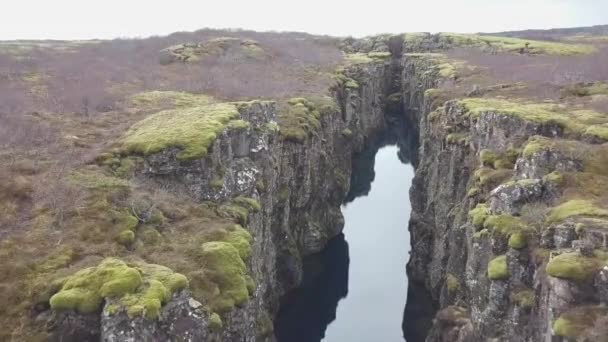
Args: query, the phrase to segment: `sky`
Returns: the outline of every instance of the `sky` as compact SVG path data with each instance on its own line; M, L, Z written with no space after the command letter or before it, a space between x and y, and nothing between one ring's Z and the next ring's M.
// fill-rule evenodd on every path
M382 33L419 32L490 32L527 29L584 26L608 24L608 0L392 0L347 0L303 0L299 1L277 0L105 0L23 0L13 1L5 0L2 6L3 15L0 21L0 40L25 39L103 39L145 37L156 35L165 35L178 31L192 31L202 28L240 28L261 31L298 31L339 36L363 36Z

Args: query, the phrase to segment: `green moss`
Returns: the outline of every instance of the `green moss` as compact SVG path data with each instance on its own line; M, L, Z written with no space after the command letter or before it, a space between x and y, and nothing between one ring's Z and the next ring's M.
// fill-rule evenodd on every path
M335 169L334 172L334 177L336 181L336 182L341 189L345 191L348 190L348 181L349 181L347 177L343 171L339 169Z
M350 78L348 78L344 84L344 85L346 88L357 89L359 88L359 84L354 80Z
M492 166L497 158L498 158L498 154L493 151L485 149L480 152L480 161L483 165L488 166Z
M118 177L123 178L127 178L131 176L136 168L137 164L137 162L136 158L131 157L129 158L124 158L120 160L120 162L114 171L114 174Z
M121 232L120 232L116 238L117 242L121 244L126 246L131 244L134 242L135 238L135 233L131 230L125 230Z
M78 185L88 189L95 190L128 190L130 186L128 181L118 178L104 175L103 173L96 171L91 171L87 170L73 173L70 177L70 181Z
M543 177L543 181L553 183L558 185L562 185L564 182L564 178L562 174L558 171L555 171L548 174Z
M514 232L509 238L508 243L509 247L513 248L514 249L521 249L527 246L527 240L526 235L522 232Z
M104 297L119 298L129 293L133 292L141 285L142 281L141 276L137 270L129 267L123 262L117 259L105 259L99 266L85 269L78 272L67 279L59 292L51 297L50 302L52 310L60 310L75 309L84 313L88 313L96 311L99 307Z
M487 167L483 167L475 171L474 177L480 186L492 188L512 177L513 171L510 169L501 169L497 170Z
M446 277L446 285L449 293L453 293L459 290L460 286L460 282L457 277L452 274L448 273Z
M223 326L223 323L220 316L216 313L212 313L209 317L209 327L212 331L217 332L221 330Z
M518 306L525 309L529 309L533 307L535 303L535 295L533 290L529 289L523 289L516 292L511 295L511 301L515 303Z
M554 335L555 335L576 340L588 329L594 326L595 322L597 319L606 315L606 308L599 306L581 306L569 310L561 314L558 319L552 325Z
M555 42L531 40L509 37L482 35L470 34L440 33L439 41L446 41L457 46L463 46L517 53L523 52L530 54L565 55L584 55L594 53L597 49L591 45L585 44L575 44Z
M244 120L239 120L234 120L228 123L227 127L230 129L237 130L245 130L249 128L250 127L250 123Z
M470 135L466 133L451 133L446 136L446 142L449 144L461 145L465 145L469 143L470 137Z
M321 126L320 118L325 115L329 115L338 111L338 107L333 98L326 97L298 98L293 98L284 103L280 103L279 108L278 122L279 126L279 132L284 139L292 142L303 143L308 137L317 133Z
M212 179L209 184L212 188L216 189L220 189L223 188L224 184L224 180L223 177L216 177Z
M473 235L473 238L478 240L489 236L489 231L487 229L483 229L477 232Z
M201 248L201 257L206 274L209 274L210 278L219 287L219 293L212 297L209 304L213 311L223 312L231 310L236 305L240 305L249 299L249 292L247 288L246 267L244 262L240 255L239 251L232 243L221 241L205 242Z
M233 245L237 250L241 259L246 260L249 258L251 251L251 245L252 237L250 233L240 225L235 225L231 231L229 231L223 240Z
M473 225L478 229L483 227L485 221L489 214L489 210L488 206L484 203L480 203L474 209L470 210L468 214L470 219L471 219Z
M342 130L341 134L346 138L348 138L352 137L353 133L351 129L347 128L346 128Z
M228 103L220 103L162 111L150 116L136 124L128 131L122 141L122 148L125 153L138 153L146 155L160 152L170 147L176 147L181 149L176 158L182 160L190 160L205 157L208 149L218 136L230 122L237 119L239 114L235 105Z
M603 95L608 94L608 84L601 82L597 82L590 84L577 84L566 86L564 89L565 93L570 95L582 97L584 96Z
M509 273L506 259L506 255L502 255L495 258L489 262L488 267L488 275L489 279L494 280L503 280L509 278L510 274Z
M175 273L168 268L158 265L139 263L129 265L119 259L106 258L97 266L84 269L66 278L59 292L51 297L50 302L52 310L64 310L73 309L85 313L90 313L99 310L104 298L116 299L121 305L125 307L130 315L140 314L144 313L147 318L157 318L160 308L170 297L173 293L188 286L188 281L183 275Z
M565 253L552 258L546 266L546 270L548 274L554 277L581 282L587 282L592 280L595 275L602 267L606 265L606 260L600 257L586 257L575 252L570 253Z
M480 189L476 187L472 187L467 193L467 197L473 197L477 196L480 192Z
M506 235L514 232L518 232L526 226L521 219L512 215L504 214L499 215L492 215L488 216L484 223L484 227Z
M608 209L596 207L592 201L579 199L575 199L565 202L558 206L551 209L547 218L547 223L552 223L562 221L570 217L577 216L604 217L608 217Z
M600 139L608 141L608 123L603 123L605 124L600 124L591 126L586 129L584 135L586 136L590 136L600 138Z
M589 110L570 110L561 105L550 103L542 103L518 102L495 98L467 98L459 101L472 117L477 117L484 113L494 112L507 115L511 115L522 119L528 121L541 124L555 124L561 127L568 133L579 136L588 135L602 134L608 122L608 117L600 113ZM531 150L524 150L524 156L529 155Z
M129 104L136 109L142 110L157 109L163 107L194 107L207 105L213 102L213 98L205 95L174 91L151 91L135 94L129 98Z
M390 52L372 52L370 53L358 53L346 54L344 57L346 63L352 65L363 64L367 64L371 63L384 61L386 58L390 57Z
M258 200L252 198L239 196L233 199L232 202L237 204L248 209L248 210L256 212L261 210L261 206Z

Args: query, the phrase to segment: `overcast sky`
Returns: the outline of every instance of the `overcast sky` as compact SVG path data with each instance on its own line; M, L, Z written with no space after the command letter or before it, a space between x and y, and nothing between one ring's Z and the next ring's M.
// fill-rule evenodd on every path
M387 0L303 0L297 1L277 0L51 0L3 0L0 24L0 40L17 39L80 39L130 37L146 37L152 35L164 35L178 31L191 31L205 27L218 28L241 28L257 30L300 31L319 34L360 36L388 32L440 31L459 32L486 32L535 28L569 27L608 24L608 0Z

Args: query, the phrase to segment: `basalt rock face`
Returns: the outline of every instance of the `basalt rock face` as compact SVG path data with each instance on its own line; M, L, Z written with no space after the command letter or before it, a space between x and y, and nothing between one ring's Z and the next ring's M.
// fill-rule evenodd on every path
M363 148L367 137L383 131L386 125L384 116L386 99L390 84L390 66L388 62L381 62L347 68L344 73L359 83L357 90L338 85L334 90L340 109L320 117L321 127L301 143L285 140L276 129L277 108L273 102L255 102L238 105L241 119L248 123L248 127L228 128L216 139L205 158L181 162L177 157L178 149L170 149L145 157L144 165L135 176L141 182L187 196L197 202L212 201L221 203L242 196L257 199L262 209L249 215L247 228L253 237L252 250L248 270L257 287L247 303L222 316L223 328L213 329L208 311L185 290L177 294L162 308L158 319L150 320L143 318L131 319L125 313L108 315L111 303L107 303L100 319L86 326L93 331L90 335L105 341L166 341L274 341L271 319L278 309L280 297L302 281L302 257L321 251L329 240L341 232L344 223L340 207L350 188L352 155ZM64 330L74 327L65 318Z
M598 265L580 278L551 270L548 264L572 257L574 269L583 268L578 263L593 263L605 248L605 235L599 227L605 227L605 221L572 217L556 222L541 216L535 221L534 214L556 206L564 190L560 173L575 174L583 170L582 153L565 153L555 149L521 152L530 137L539 136L554 142L567 139L566 133L555 124L534 122L495 110L487 110L472 116L460 101L449 101L438 109L424 93L438 84L426 65L412 56L403 58L403 87L405 114L418 125L419 139L416 173L410 193L412 208L410 226L412 251L408 267L408 279L429 291L426 307L419 302L420 292L409 295L404 318L404 334L408 340L421 341L427 330L426 341L598 341L606 338L593 320L605 314L605 269ZM480 156L488 150L512 153L511 160L503 165L484 166ZM492 275L490 268L497 258L503 264L505 275ZM471 210L482 207L485 222L476 223ZM567 330L561 323L572 324L578 319L586 322L577 326L580 331ZM517 229L524 229L525 241L518 241ZM435 312L432 324L420 317ZM527 225L522 228L518 223L521 216L526 216ZM514 221L502 224L497 221L506 218ZM594 148L594 144L587 144L585 148Z

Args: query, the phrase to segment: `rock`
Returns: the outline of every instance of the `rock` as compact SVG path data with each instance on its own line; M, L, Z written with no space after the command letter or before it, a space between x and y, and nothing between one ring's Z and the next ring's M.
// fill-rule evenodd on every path
M596 275L594 282L594 286L598 293L599 300L605 305L608 304L608 266L604 266L602 270Z
M490 210L494 213L504 213L512 215L519 215L522 205L535 201L541 198L543 194L543 182L539 179L527 179L524 181L510 182L500 185L490 193Z
M587 257L591 257L595 255L594 254L595 246L591 243L589 241L581 240L575 240L573 241L572 242L572 248L573 248L582 255Z
M517 177L524 179L536 178L540 178L554 171L567 172L571 172L582 171L583 165L581 161L564 155L558 151L543 150L533 154L530 158L519 158L516 163L515 170Z

